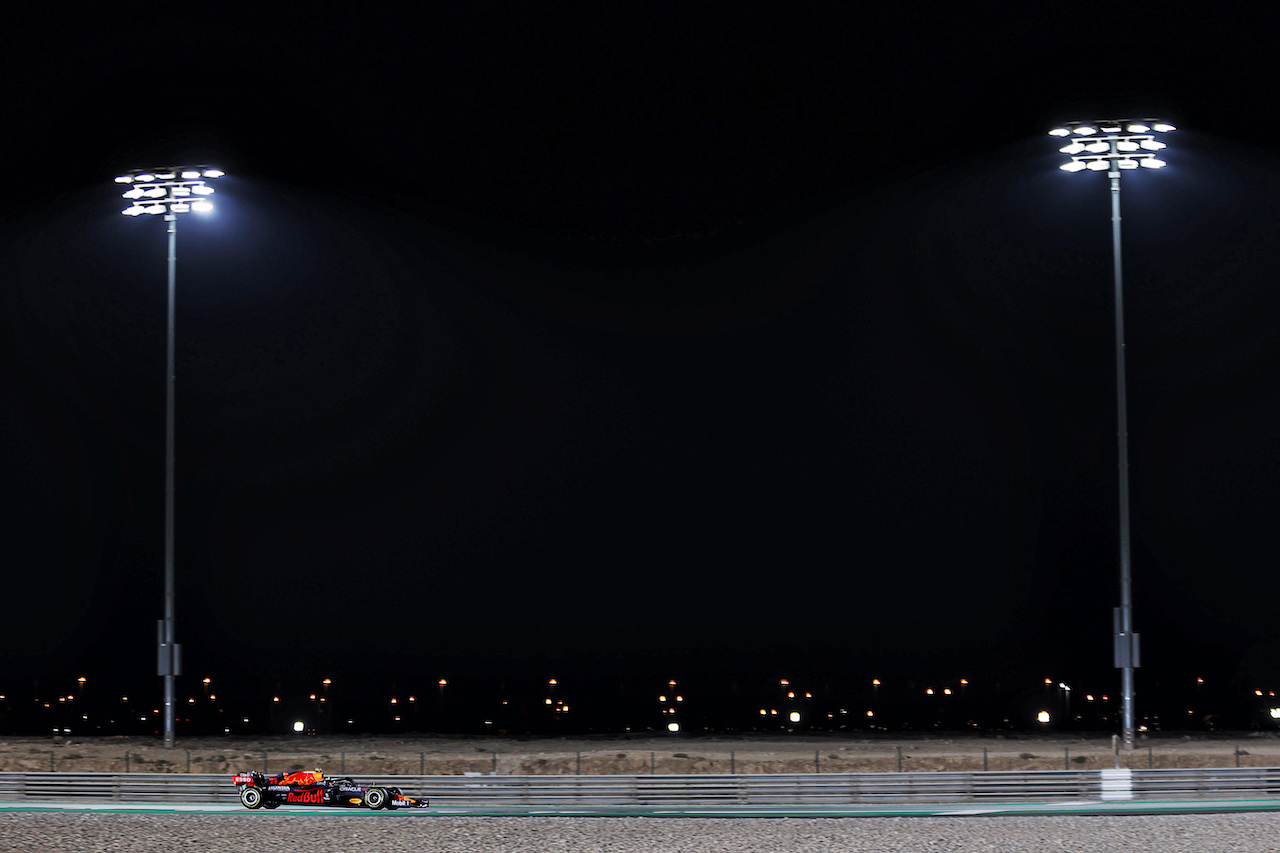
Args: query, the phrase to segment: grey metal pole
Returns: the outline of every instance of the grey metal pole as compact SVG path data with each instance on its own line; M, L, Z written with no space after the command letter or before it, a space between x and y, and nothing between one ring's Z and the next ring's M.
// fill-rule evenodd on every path
M164 576L163 661L161 666L164 680L164 746L171 749L174 745L176 656L175 651L174 527L175 410L175 337L176 259L176 214L168 213L165 217L168 223L168 302L167 325L166 400L166 436Z
M1127 748L1135 746L1134 722L1134 669L1136 664L1137 644L1133 634L1132 613L1130 521L1127 437L1127 405L1122 275L1120 192L1120 172L1116 160L1112 160L1110 171L1114 273L1115 346L1116 369L1119 512L1120 603L1116 642L1116 664L1122 671L1122 737Z

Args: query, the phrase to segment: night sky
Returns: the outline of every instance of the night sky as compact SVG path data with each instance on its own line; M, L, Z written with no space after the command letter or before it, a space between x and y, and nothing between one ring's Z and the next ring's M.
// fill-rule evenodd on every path
M810 4L761 5L427 4L417 9L322 3L233 13L158 5L132 13L100 6L71 21L49 10L3 12L0 267L0 682L92 672L154 684L154 624L162 609L166 233L159 217L123 217L115 173L167 163L219 165L215 214L178 221L177 624L190 675L237 672L272 683L300 672L423 678L587 672L822 672L841 676L1026 672L1087 680L1112 690L1110 609L1118 604L1116 445L1109 204L1105 175L1060 173L1053 122L1118 115L1162 116L1176 124L1162 172L1125 173L1123 195L1135 606L1147 679L1223 678L1280 685L1280 575L1276 570L1280 339L1280 157L1272 131L1277 13L1105 4Z

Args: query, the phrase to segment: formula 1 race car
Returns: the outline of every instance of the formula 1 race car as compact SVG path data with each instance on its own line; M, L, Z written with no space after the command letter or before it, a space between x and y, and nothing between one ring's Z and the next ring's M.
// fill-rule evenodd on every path
M313 805L343 807L366 807L373 810L428 807L429 800L407 797L396 787L359 786L348 777L327 780L319 769L313 771L298 771L268 776L260 771L234 775L233 781L238 789L241 803L248 809L274 809L283 804Z

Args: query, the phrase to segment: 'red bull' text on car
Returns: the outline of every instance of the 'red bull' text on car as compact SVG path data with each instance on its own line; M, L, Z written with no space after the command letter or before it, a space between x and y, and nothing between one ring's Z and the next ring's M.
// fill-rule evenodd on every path
M233 777L242 804L249 809L274 809L286 804L344 807L365 807L373 810L386 809L420 808L428 806L429 800L404 796L398 787L360 786L347 776L334 779L326 778L320 769L312 771L296 771L268 776L260 772L239 773Z

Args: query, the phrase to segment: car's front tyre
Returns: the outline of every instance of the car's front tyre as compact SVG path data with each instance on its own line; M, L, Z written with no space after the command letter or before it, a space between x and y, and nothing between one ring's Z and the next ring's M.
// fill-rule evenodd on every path
M387 792L381 788L376 787L366 790L364 797L364 802L366 806L372 810L378 810L386 807L388 799Z
M257 809L262 807L264 798L261 790L256 787L248 786L241 790L240 799L242 805L249 809Z

